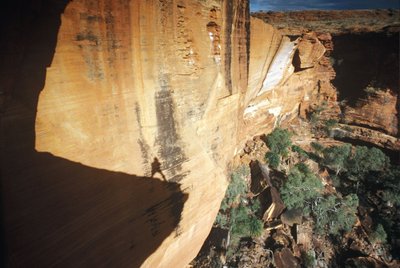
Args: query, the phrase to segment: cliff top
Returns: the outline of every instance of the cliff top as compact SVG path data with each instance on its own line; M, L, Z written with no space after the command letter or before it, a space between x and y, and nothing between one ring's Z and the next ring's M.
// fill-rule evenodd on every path
M332 34L359 33L372 32L379 32L383 31L390 32L399 32L400 26L400 10L396 9L380 9L376 10L315 10L299 11L277 12L270 11L264 12L254 12L251 16L261 19L267 23L273 25L287 35L297 35L310 30L317 32L328 32Z

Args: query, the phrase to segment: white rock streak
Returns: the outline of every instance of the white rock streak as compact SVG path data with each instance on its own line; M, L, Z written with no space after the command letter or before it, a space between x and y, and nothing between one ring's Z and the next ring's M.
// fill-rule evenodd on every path
M278 52L274 58L263 82L263 85L257 96L261 95L265 92L270 90L279 84L284 77L284 72L288 69L288 65L290 65L294 49L295 49L295 42L282 42L281 46L278 51Z

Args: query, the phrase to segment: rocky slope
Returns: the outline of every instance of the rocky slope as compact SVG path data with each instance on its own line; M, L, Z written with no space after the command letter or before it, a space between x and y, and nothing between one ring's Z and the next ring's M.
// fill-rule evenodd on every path
M249 137L270 131L278 124L286 124L299 115L304 117L323 104L329 107L322 113L326 117L338 117L339 109L335 88L329 83L336 75L328 58L333 48L331 34L308 32L292 39L258 19L249 18L248 1L191 0L175 1L96 1L86 0L64 1L49 0L44 1L13 2L4 12L2 34L7 42L1 43L1 123L3 222L6 248L5 261L8 267L25 266L34 263L39 266L107 266L182 267L195 257L211 228L227 185L226 174L230 160Z

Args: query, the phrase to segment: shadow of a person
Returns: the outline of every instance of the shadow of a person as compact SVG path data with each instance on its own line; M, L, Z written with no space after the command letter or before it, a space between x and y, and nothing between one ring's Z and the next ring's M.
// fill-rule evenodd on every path
M153 176L157 173L159 173L165 181L167 181L167 180L161 169L161 164L158 159L157 157L154 157L153 161L151 165L151 177L155 177Z

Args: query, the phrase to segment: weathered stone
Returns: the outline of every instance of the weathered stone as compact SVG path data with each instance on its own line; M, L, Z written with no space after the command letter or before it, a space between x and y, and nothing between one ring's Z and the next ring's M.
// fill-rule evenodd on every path
M301 224L302 222L302 216L303 218L302 211L299 209L289 209L285 211L281 216L282 223L286 224L287 225L292 226L295 224Z
M276 188L272 186L271 186L266 189L267 207L266 211L264 212L263 219L265 221L270 221L270 220L278 218L281 214L282 212L285 208L285 206L283 202L280 197L280 195Z
M258 161L252 161L250 162L251 174L251 183L250 188L251 192L255 195L259 195L264 189L270 185L270 181L269 174L264 172L263 171L261 167L262 166L260 162Z
M291 251L287 248L283 248L283 249L274 253L274 258L275 264L277 268L295 268L300 267L300 265L298 261L293 255Z
M361 99L357 102L356 107L346 106L344 113L344 121L349 124L353 124L361 126L368 126L369 128L376 129L383 131L387 134L395 137L398 133L398 122L397 107L398 97L395 93L388 91L377 90L374 94L370 94L367 98Z

